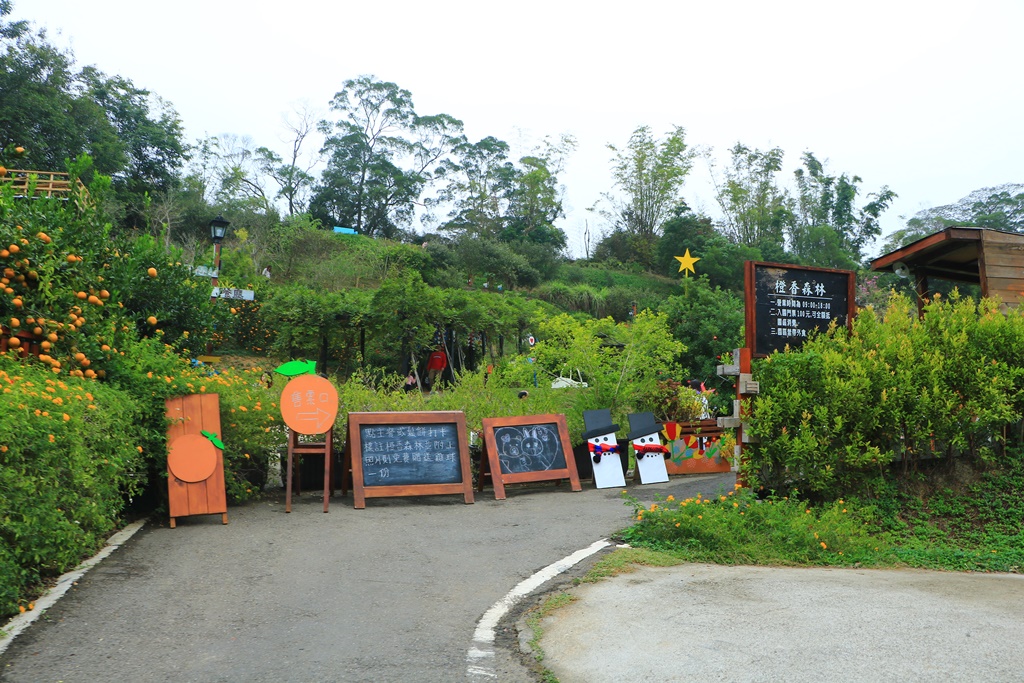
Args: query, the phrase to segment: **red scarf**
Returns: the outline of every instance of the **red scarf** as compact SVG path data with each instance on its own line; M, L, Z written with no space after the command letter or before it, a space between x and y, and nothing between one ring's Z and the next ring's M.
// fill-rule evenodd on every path
M588 441L587 443L589 451L593 453L618 453L618 444L595 444Z
M659 453L665 455L671 452L665 445L651 443L653 444L638 445L640 446L634 445L634 450L637 458L642 458L646 455L650 454Z

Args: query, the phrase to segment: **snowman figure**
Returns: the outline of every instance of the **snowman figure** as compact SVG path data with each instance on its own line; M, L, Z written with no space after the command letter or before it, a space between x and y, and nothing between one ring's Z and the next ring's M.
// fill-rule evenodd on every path
M655 420L653 413L649 412L628 414L630 429L627 439L632 443L636 459L636 470L642 484L665 482L669 481L665 460L670 456L669 448L661 444L659 433L661 426Z
M625 483L623 463L619 451L616 434L619 426L611 422L610 409L583 411L585 430L583 437L586 441L593 463L594 482L597 488L625 487Z

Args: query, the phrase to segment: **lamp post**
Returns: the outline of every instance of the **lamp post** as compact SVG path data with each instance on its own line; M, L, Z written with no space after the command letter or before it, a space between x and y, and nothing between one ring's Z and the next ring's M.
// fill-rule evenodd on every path
M218 216L211 221L209 225L212 239L215 247L215 262L214 267L216 273L212 279L212 286L217 287L219 283L218 279L221 262L221 243L226 234L227 228L231 223L222 217L219 213Z
M230 223L220 214L209 223L211 237L214 243L215 249L215 273L211 283L213 288L217 288L219 284L219 270L221 266L221 243L225 236ZM206 356L211 355L213 351L213 341L207 343L206 350ZM211 301L216 299L211 292Z

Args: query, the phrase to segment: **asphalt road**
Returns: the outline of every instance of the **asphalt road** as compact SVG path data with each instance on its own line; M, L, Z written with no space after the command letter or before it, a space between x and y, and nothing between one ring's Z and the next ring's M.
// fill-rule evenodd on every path
M353 510L351 498L334 497L329 515L322 513L322 498L306 494L293 504L293 513L284 514L283 492L257 503L229 508L230 524L222 526L219 515L179 518L177 529L169 529L165 520L155 520L90 572L0 657L0 681L7 683L130 681L134 683L178 681L299 681L436 682L468 680L467 658L480 617L511 589L536 571L628 525L630 512L617 490L595 490L590 483L579 493L547 483L508 487L508 500L495 501L490 490L478 495L476 504L466 506L459 495L369 500L364 510ZM490 665L497 681L516 683L538 680L529 660L515 650L514 612L498 626L496 656ZM732 474L679 477L666 484L628 487L641 501L672 494L678 498L730 489L735 480ZM573 570L578 574L596 558Z

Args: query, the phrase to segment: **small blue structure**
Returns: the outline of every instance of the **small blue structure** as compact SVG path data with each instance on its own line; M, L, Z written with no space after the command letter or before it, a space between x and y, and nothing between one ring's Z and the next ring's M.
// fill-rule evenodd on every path
M356 235L358 234L356 230L351 228L341 227L336 226L332 229L335 234L350 235Z

